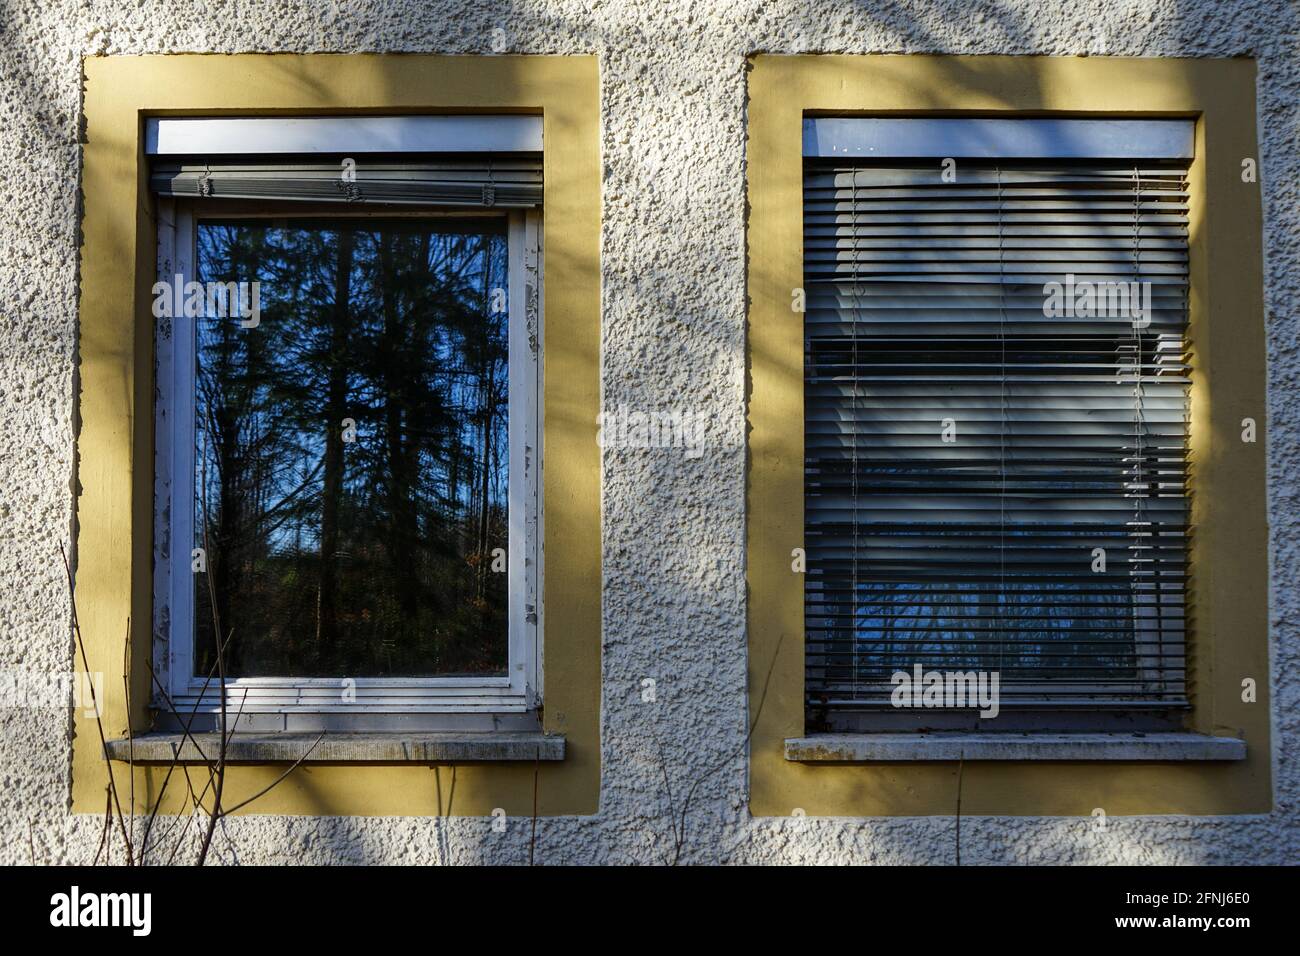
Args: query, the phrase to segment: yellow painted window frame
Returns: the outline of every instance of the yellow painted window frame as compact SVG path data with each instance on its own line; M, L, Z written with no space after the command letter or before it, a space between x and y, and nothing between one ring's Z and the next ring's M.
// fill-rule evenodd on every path
M961 780L961 813L976 815L1089 815L1100 806L1108 815L1261 813L1271 810L1265 425L1265 347L1262 294L1261 185L1243 181L1243 160L1258 162L1254 60L899 55L799 56L762 55L751 58L748 91L748 398L747 551L750 708L755 720L751 758L751 812L758 816L789 815L798 808L811 815L862 816L952 814ZM1247 759L1228 763L970 762L960 769L955 762L804 764L785 760L783 741L804 734L804 649L803 576L792 571L792 549L803 546L803 315L792 311L792 290L802 286L802 118L818 114L900 116L1166 116L1196 118L1196 155L1190 171L1190 336L1193 358L1190 443L1192 492L1188 672L1193 706L1186 729L1245 739ZM1253 445L1241 441L1242 418L1255 419L1259 438ZM1258 684L1257 702L1242 701L1242 680Z
M85 112L79 344L75 591L91 671L103 674L104 731L112 738L148 727L153 502L153 342L150 289L155 279L156 231L143 146L144 119L160 115L313 115L490 112L540 113L543 117L546 236L546 304L542 500L547 548L543 596L546 622L544 731L566 736L566 756L562 762L457 765L304 765L245 812L334 815L488 815L498 806L513 816L540 815L592 814L598 809L600 773L600 467L596 431L599 398L600 278L599 64L589 56L488 56L240 54L86 58L84 62ZM75 712L71 795L74 812L102 813L108 774L93 719ZM224 803L231 806L276 780L284 766L239 764L228 769ZM167 767L136 766L137 812L150 802ZM169 787L163 812L184 811L183 788ZM130 792L129 767L115 763L119 795ZM130 666L123 668L128 621L132 623ZM126 669L132 690L129 715L123 678Z

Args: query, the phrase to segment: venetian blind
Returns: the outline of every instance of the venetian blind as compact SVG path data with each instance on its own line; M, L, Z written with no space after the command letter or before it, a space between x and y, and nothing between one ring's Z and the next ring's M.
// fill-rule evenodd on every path
M1055 708L1177 707L1185 703L1184 627L1187 527L1188 356L1185 339L1188 287L1188 159L962 159L948 171L937 157L920 161L807 159L804 178L805 384L806 685L811 716L833 728L838 713L889 706L890 676L899 671L986 671L999 673L1002 707L1049 703Z

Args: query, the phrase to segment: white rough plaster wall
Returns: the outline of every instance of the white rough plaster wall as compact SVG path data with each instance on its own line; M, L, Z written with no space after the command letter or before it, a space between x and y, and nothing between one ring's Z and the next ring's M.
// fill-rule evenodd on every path
M1273 687L1276 809L1268 816L1112 818L1104 835L1080 819L968 818L961 823L962 862L1294 862L1300 857L1297 680L1300 613L1300 332L1297 327L1300 76L1296 9L1286 0L1020 0L1016 2L837 0L774 4L752 0L370 0L324 2L0 0L0 188L4 217L0 233L0 423L0 667L66 671L73 648L58 545L71 546L81 56L190 52L442 52L588 54L600 57L603 173L603 382L606 406L688 407L708 417L710 448L696 461L675 452L604 452L603 788L598 816L539 821L538 862L662 862L671 854L671 827L658 753L664 748L675 802L699 779L684 861L912 863L952 861L956 826L951 818L750 820L745 809L744 395L745 57L753 52L940 53L1257 57L1267 260ZM486 819L246 817L228 821L221 857L246 862L526 862L527 820L495 835ZM69 816L68 720L48 712L0 709L0 862L88 860L99 838L99 819ZM658 704L640 703L639 681L648 675L658 680Z

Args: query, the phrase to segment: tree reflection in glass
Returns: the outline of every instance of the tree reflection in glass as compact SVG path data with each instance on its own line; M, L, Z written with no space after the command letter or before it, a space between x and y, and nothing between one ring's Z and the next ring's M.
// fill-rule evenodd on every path
M200 223L197 235L198 281L260 281L260 322L243 328L238 319L199 318L197 327L195 524L198 547L206 547L211 584L227 645L227 676L504 676L507 666L507 388L507 245L504 219L339 219ZM196 675L210 674L216 654L208 582L195 575Z

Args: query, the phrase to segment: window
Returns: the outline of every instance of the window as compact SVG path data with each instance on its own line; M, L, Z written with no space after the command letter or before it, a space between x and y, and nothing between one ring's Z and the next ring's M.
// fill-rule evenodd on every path
M747 110L748 448L746 510L751 813L853 816L977 813L1035 816L1258 812L1271 806L1269 713L1246 691L1268 672L1265 457L1242 422L1263 426L1265 366L1260 196L1255 177L1255 65L1247 60L909 55L755 56L750 63ZM909 612L906 627L927 627L922 672L962 675L1009 664L996 718L969 707L970 681L953 681L952 705L964 689L968 706L892 707L901 633L863 601L868 592ZM1049 285L1067 268L1093 275L1099 263L1126 263L1115 281L1133 279L1134 170L1139 170L1137 276L1152 281L1151 324L1094 325ZM1005 176L1064 172L1029 187L1062 192L1020 220L1044 230L1087 226L1092 258L1050 259L1069 242L1005 243L981 247L973 234L920 229L936 220L965 228L984 215L984 239L995 239L1008 187ZM1032 457L1055 440L1105 453L1043 473L1008 455L1009 500L1030 499L1036 508L1002 516L1003 447ZM830 177L841 176L841 236L806 232L805 184L814 169ZM866 389L856 395L863 435L846 426L856 392L808 383L808 360L853 367L854 336ZM851 474L856 444L862 517L875 505L873 535L853 541L851 482L838 515L818 483ZM834 272L836 242L857 243L872 256L870 282L811 280ZM1093 586L1132 614L1092 601L1083 635L1063 633L1072 591ZM899 196L871 200L881 235L854 238L853 205L892 187ZM1066 502L1072 506L1057 543L1020 530ZM942 534L915 527L928 508L931 523L993 528L994 534ZM1012 375L1027 358L1046 359L1043 382ZM1142 439L1141 467L1115 454L1129 436ZM1082 580L1063 580L1065 553L1081 551ZM931 197L903 178L920 168L934 175ZM1122 490L1098 488L1112 469L1133 474ZM924 489L952 481L955 460L964 472L951 497ZM936 217L941 190L970 193ZM1146 537L1126 520L1139 507L1154 530ZM1001 555L1012 587L1024 592L1001 601ZM1113 350L1088 362L1073 343ZM1025 397L1028 386L1061 392L1041 402ZM1016 601L1024 617L987 617ZM839 355L815 345L818 338L840 339ZM973 509L981 496L998 509L986 518ZM1069 376L1064 374L1095 363L1107 373ZM1105 549L1105 571L1093 571L1094 548ZM943 442L944 418L954 418L954 442ZM976 307L941 311L941 303L968 300ZM1027 477L1052 495L1029 495ZM925 599L898 598L908 584ZM813 423L817 402L831 420ZM1050 209L1077 217L1056 223Z
M269 223L276 229L309 221L321 233L340 232L340 221L368 220L368 225L418 218L431 238L454 233L444 219L489 221L477 235L506 235L507 257L537 252L537 284L529 295L524 270L507 261L508 363L528 356L536 332L535 459L508 448L506 468L537 464L536 602L514 600L521 577L508 567L509 611L536 631L533 701L496 677L323 675L235 678L230 710L241 715L227 785L231 793L255 794L326 735L284 785L257 802L264 812L311 815L488 815L496 808L545 816L594 813L600 800L601 566L599 467L600 220L599 71L595 57L284 54L100 56L85 59L79 318L78 472L74 562L75 588L89 667L104 674L101 708L105 727L133 734L109 750L115 761L131 756L136 794L160 793L180 735L161 721L155 677L166 687L188 673L168 666L190 624L169 616L172 563L192 579L193 536L172 552L173 527L159 501L177 473L166 442L171 425L154 414L177 391L170 339L158 337L153 285L178 271L158 262L159 243L180 223L187 203L192 222ZM95 725L77 713L72 760L73 811L101 813L107 772ZM275 173L244 177L256 196L220 199L236 166ZM163 166L191 166L191 175L170 174L179 196L149 195ZM189 794L167 786L163 813L189 813ZM186 464L175 487L184 494L196 478ZM528 348L508 340L522 317ZM309 235L286 229L276 241L306 242ZM529 485L509 477L505 500ZM355 181L344 178L343 159L355 159ZM356 702L346 701L348 677L356 679ZM542 523L551 546L541 566ZM506 442L518 417L511 402ZM510 366L509 388L523 381Z
M540 566L538 372L540 348L541 121L530 117L426 117L396 120L154 120L148 126L152 188L159 198L159 282L154 288L158 362L156 498L156 661L178 712L214 713L224 672L228 711L252 729L358 728L473 727L514 714L514 728L534 727L541 696L538 572Z
M806 669L807 727L826 731L923 728L1068 730L1176 727L1188 705L1184 649L1187 551L1188 301L1188 167L1192 157L1193 123L1180 120L885 119L806 119L804 154Z

